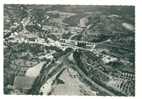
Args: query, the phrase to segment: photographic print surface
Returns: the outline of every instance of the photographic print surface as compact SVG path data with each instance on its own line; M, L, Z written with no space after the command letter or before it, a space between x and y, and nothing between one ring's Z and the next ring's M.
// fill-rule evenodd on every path
M135 10L134 6L119 6L75 5L21 5L5 4L4 7L4 52L4 94L17 95L74 95L101 96L135 96Z

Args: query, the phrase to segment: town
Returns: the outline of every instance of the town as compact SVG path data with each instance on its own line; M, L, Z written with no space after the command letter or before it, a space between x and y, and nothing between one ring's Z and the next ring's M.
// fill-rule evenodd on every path
M24 94L41 95L76 95L111 96L135 96L135 52L134 37L135 33L134 28L134 13L127 13L135 8L131 7L119 7L91 6L79 5L81 6L73 5L71 6L63 5L12 5L4 5L4 93L7 94L26 95ZM120 13L116 13L119 9Z

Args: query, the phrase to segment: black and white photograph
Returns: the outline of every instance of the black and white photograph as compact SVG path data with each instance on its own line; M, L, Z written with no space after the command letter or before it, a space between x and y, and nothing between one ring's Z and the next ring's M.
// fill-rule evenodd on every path
M50 95L59 96L59 95L66 96L135 96L135 6L124 6L89 5L59 5L47 4L43 5L29 4L4 4L3 9L3 52L3 80L3 91L5 95L43 95L52 96Z

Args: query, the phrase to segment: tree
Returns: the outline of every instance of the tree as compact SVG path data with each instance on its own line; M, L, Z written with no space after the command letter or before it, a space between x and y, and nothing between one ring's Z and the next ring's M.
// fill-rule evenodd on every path
M32 9L31 12L31 20L33 24L41 27L42 28L43 23L45 19L45 11L42 9Z

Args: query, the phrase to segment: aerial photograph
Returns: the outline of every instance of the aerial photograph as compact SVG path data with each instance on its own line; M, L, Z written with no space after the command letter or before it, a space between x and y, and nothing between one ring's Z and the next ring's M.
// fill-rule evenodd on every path
M66 96L135 96L135 6L116 6L94 5L42 5L14 4L4 4L3 41L4 58L3 59L4 64L3 68L3 91L4 95L36 95L59 96L59 95Z

